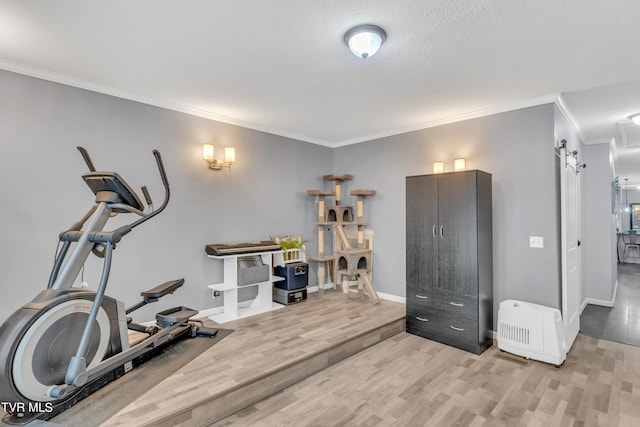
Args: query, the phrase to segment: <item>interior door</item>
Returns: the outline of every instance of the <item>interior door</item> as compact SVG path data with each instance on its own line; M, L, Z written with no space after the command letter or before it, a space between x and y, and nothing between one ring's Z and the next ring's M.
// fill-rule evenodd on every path
M439 276L438 289L469 295L477 295L478 282L477 245L477 206L476 173L472 171L440 175L438 186L438 213L439 227L437 231L439 242Z
M561 174L561 217L562 273L562 314L567 344L566 351L569 351L578 334L580 327L581 286L580 267L580 249L579 234L580 222L579 207L580 201L579 194L580 184L576 157L567 154L566 148L561 148Z

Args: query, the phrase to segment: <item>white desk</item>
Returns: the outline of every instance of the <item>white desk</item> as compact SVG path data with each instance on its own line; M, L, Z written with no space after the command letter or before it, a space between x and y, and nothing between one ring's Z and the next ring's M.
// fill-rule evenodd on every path
M223 283L213 284L208 286L211 290L223 292L224 296L224 312L210 316L211 320L219 324L277 309L285 306L272 301L272 292L273 282L284 280L284 278L273 275L272 255L279 253L279 251L271 251L267 252L258 252L219 256L207 255L210 258L224 261L224 270ZM267 281L246 285L238 286L238 279L237 270L238 258L250 256L261 256L262 262L269 266L269 278ZM238 290L247 287L258 286L258 294L248 307L240 307L238 299Z

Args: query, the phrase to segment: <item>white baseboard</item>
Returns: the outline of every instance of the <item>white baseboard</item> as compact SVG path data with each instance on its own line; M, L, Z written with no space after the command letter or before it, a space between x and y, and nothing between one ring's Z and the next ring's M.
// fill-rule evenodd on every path
M613 307L617 292L618 286L618 281L616 281L616 282L612 298L611 300L603 300L592 298L586 298L583 302L582 304L580 314L585 309L587 304L591 304L600 306L609 307Z
M208 309L203 310L199 310L197 318L214 316L215 315L222 314L224 311L224 306L219 306ZM239 302L238 305L239 308L246 308L250 306L254 299L250 299L248 300Z
M595 305L607 307L613 307L613 300L610 301L591 298L586 298L583 303L581 310L581 314L585 307L586 309L586 305L590 304Z
M218 306L220 307L209 308L211 309L199 310L197 317L197 318L213 316L214 315L220 314L224 312L224 307L222 306Z
M390 294L383 293L377 292L380 299L388 300L401 303L406 304L406 297L402 297ZM319 291L319 286L311 286L307 288L307 293L314 293ZM324 289L334 289L333 284L325 284Z
M379 295L380 299L388 300L401 303L406 304L406 297L402 297L390 294L389 294L378 292L378 297Z

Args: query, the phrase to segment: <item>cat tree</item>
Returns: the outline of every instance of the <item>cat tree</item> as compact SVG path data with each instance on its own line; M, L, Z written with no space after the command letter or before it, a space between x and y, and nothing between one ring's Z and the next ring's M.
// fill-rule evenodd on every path
M372 284L370 276L371 270L372 252L371 248L366 248L364 236L365 225L364 220L364 198L376 194L375 190L352 190L349 195L357 197L357 220L354 222L353 207L341 205L342 181L352 180L352 175L324 175L322 180L334 182L334 191L308 190L307 194L316 197L318 208L318 220L317 224L318 242L318 255L309 257L309 260L317 263L317 269L319 293L323 294L326 285L331 285L329 272L331 260L333 261L334 277L336 283L340 283L345 300L354 295L361 299L363 291L367 293L371 301L375 304L379 302L379 298ZM331 253L325 254L325 233L330 227L334 228L335 250ZM356 248L352 246L346 234L345 227L357 225L357 233ZM335 197L335 206L326 206L325 197ZM350 283L357 279L357 289L351 289Z

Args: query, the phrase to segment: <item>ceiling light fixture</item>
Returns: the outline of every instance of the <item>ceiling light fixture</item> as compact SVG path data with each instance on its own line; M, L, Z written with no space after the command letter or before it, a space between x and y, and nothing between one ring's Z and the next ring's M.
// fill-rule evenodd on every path
M364 59L374 55L379 49L382 44L386 39L386 32L380 27L373 25L360 25L349 30L345 35L344 40L354 55Z
M636 113L634 114L629 116L628 118L632 121L637 125L640 125L640 113Z

